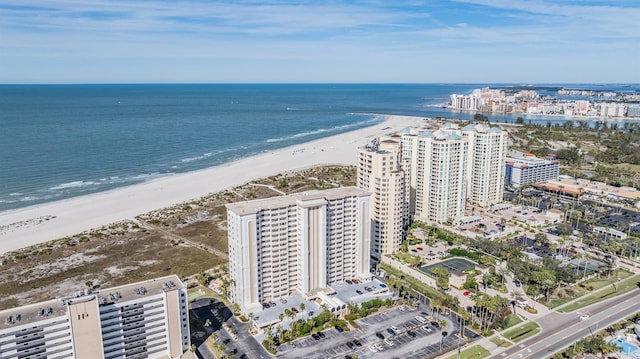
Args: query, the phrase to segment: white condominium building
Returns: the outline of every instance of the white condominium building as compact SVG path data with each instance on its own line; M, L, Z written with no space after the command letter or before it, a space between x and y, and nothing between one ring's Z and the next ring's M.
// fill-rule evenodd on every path
M176 275L93 292L85 291L77 293L72 297L58 299L8 310L0 311L0 358L91 358L104 359L127 358L179 358L190 348L190 339L186 288Z
M261 303L298 292L304 294L325 288L331 284L353 278L370 279L370 193L352 186L327 190L307 192L278 197L227 204L229 255L229 271L232 281L230 299L238 304L245 314L262 310Z
M462 136L469 140L469 149L467 171L467 197L469 202L484 207L488 207L502 202L504 189L505 177L505 169L504 162L506 155L508 139L507 133L496 127L490 127L484 124L478 124L474 125L467 125L461 129Z
M508 138L506 132L483 125L470 125L460 129L455 124L447 123L435 132L427 131L412 134L410 130L404 130L402 136L402 167L408 169L409 212L417 219L433 222L444 223L450 220L454 221L464 216L465 204L466 200L481 206L489 206L502 201L504 185L504 160L506 153Z
M408 216L407 196L405 192L405 173L401 170L400 161L400 142L393 139L385 139L381 141L375 141L370 145L360 148L357 154L357 186L371 193L371 209L372 233L371 256L378 260L382 255L396 252L400 247L404 234L404 229Z
M445 127L435 132L423 131L417 136L415 145L417 152L411 171L412 182L415 177L415 217L423 221L443 223L464 216L467 181L466 177L467 169L468 141L459 134Z

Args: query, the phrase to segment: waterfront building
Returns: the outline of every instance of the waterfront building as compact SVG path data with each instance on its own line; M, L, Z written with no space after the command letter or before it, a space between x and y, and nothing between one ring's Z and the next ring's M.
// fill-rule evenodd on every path
M90 358L105 359L128 358L178 358L190 348L190 339L186 288L176 275L96 291L84 290L72 296L6 310L0 312L0 358Z
M376 139L370 144L359 149L357 153L357 186L371 193L370 208L372 225L371 234L372 232L371 255L374 260L379 260L382 255L395 253L400 247L404 234L404 230L408 217L408 204L406 192L406 183L405 174L401 167L401 146L397 138L388 138L380 140Z
M229 271L232 282L230 289L230 299L239 305L244 314L261 311L263 303L295 293L307 294L317 292L332 284L355 278L365 280L370 278L370 247L371 243L370 198L369 192L355 187L345 187L319 191L313 191L263 199L227 204L228 221Z
M517 188L523 185L547 181L558 178L559 174L559 162L554 155L549 155L545 158L539 158L532 154L525 154L515 151L511 151L505 162L505 168L506 172L505 179L505 184Z
M640 105L629 105L627 109L627 116L630 117L640 117Z
M607 117L624 117L627 111L627 105L623 103L600 103L600 116Z
M451 108L455 109L466 110L480 110L483 102L479 96L473 94L471 95L461 95L453 94L450 96L451 104Z

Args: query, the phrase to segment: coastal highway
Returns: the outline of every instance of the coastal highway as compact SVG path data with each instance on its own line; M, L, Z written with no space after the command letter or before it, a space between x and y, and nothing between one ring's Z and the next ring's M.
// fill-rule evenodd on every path
M594 304L581 310L571 313L559 313L553 312L537 320L542 329L541 333L490 357L491 359L548 358L575 342L592 334L635 313L640 311L640 289L635 289L630 292L610 300ZM589 318L581 321L580 316L585 313L589 313Z

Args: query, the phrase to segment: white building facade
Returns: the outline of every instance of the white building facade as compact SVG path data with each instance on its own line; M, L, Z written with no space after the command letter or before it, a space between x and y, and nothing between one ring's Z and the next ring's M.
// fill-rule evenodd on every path
M229 299L238 304L245 314L261 310L263 302L286 296L296 292L303 293L315 292L332 284L353 278L370 279L371 224L370 219L370 193L352 186L328 190L305 192L286 196L234 203L227 205L228 221L229 271L232 282Z
M171 276L93 292L83 291L73 296L3 311L0 314L4 320L0 324L0 358L92 358L105 359L128 358L178 358L190 348L190 339L186 288L177 276Z
M558 179L559 175L559 162L553 155L546 158L539 158L532 155L522 155L520 156L510 156L506 158L506 163L505 168L506 172L505 179L505 184L517 188L527 184L542 182L554 179Z
M504 189L505 177L505 168L504 164L508 143L508 134L496 127L492 127L482 124L475 125L467 125L461 129L461 135L469 141L467 161L467 197L470 203L484 207L488 207L502 202Z
M506 154L508 137L505 131L484 125L469 125L459 130L458 125L447 123L435 132L425 131L418 133L404 132L401 139L402 147L401 151L403 167L408 169L409 212L417 219L429 222L445 223L458 220L464 216L466 201L485 207L502 202L505 176L504 160Z

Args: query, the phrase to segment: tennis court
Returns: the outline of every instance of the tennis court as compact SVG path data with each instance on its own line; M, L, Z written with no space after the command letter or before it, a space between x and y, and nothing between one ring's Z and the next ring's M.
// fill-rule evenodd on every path
M460 257L453 257L444 260L440 262L420 267L420 270L430 275L432 275L433 268L442 267L447 269L451 273L457 271L464 271L475 267L476 263L466 258Z

